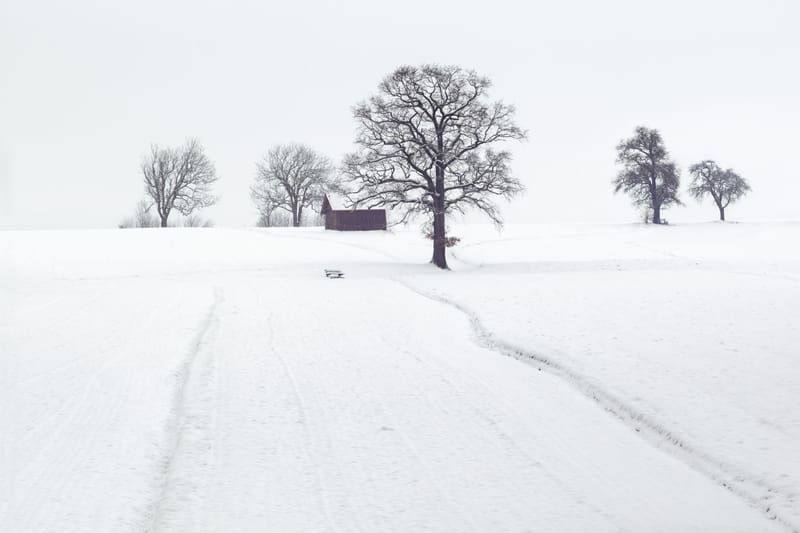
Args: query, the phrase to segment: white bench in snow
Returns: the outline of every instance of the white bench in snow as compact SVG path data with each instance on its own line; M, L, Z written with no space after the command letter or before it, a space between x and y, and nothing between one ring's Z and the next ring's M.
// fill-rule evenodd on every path
M326 269L324 270L326 277L331 278L341 278L345 277L343 272L339 270L334 270Z

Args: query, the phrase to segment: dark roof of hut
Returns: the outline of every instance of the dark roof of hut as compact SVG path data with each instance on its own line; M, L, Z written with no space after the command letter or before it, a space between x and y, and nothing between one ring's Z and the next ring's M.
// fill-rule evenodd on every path
M321 215L324 215L333 210L329 199L327 194L325 194L323 198L323 200L320 212Z

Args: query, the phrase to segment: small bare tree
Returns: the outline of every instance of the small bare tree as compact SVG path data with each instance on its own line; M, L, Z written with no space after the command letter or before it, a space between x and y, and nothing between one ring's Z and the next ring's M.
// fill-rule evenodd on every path
M200 215L196 213L193 213L183 219L182 224L183 227L194 228L210 228L214 227L214 223L212 219L204 218Z
M149 228L158 226L158 222L150 212L151 205L147 200L143 199L137 203L134 219L135 226L141 228Z
M272 227L292 227L292 220L290 214L284 210L261 213L257 219L256 224L257 227L263 227L267 228Z
M457 66L424 65L420 67L402 66L379 83L379 94L356 106L353 113L358 123L356 142L360 151L346 156L343 167L346 194L352 206L363 205L367 208L385 206L400 211L402 223L420 213L432 218L433 263L441 268L447 268L446 253L447 239L445 219L447 213L477 208L497 224L501 223L499 211L492 200L497 197L511 198L522 191L524 186L510 173L510 152L491 150L492 146L503 141L525 139L526 133L515 124L513 107L500 102L488 102L487 97L491 84L489 79Z
M288 213L282 212L278 213L278 197L281 190L272 183L257 179L250 189L250 193L251 199L256 208L258 215L257 226L262 227L283 226L292 224L285 224L284 219L288 218Z
M720 220L725 222L725 209L732 203L737 201L751 190L747 181L731 169L723 170L712 160L705 160L690 167L689 171L693 178L688 192L698 200L702 200L707 195L712 197L719 211Z
M634 136L623 140L617 145L617 163L623 166L613 183L615 187L615 192L623 191L631 195L635 204L652 210L652 223L662 224L661 209L667 206L681 203L677 195L680 181L679 172L674 162L670 159L660 134L657 130L641 127L636 128Z
M145 157L141 165L147 194L156 208L161 227L167 227L169 217L173 209L187 217L197 210L213 205L218 198L211 194L211 187L218 179L214 165L205 154L203 148L197 140L189 139L181 148L163 148L153 145L149 155Z
M117 226L121 228L150 228L159 226L158 220L150 213L151 204L147 199L142 199L137 203L134 215L126 218Z
M326 191L335 188L333 167L328 159L303 145L280 145L270 149L268 153L257 165L257 174L254 183L251 187L251 198L257 208L261 220L271 226L274 211L281 209L292 215L292 226L299 227L302 223L304 210L318 203Z

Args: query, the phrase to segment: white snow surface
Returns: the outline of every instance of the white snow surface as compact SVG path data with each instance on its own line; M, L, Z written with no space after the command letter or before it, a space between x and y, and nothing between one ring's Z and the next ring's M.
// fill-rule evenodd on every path
M768 532L800 530L800 248L800 224L727 224L668 226L513 226L499 234L488 226L462 226L452 232L464 239L451 253L451 272L426 265L430 245L416 232L339 233L313 229L198 229L0 232L0 532L167 531L325 531ZM323 268L343 269L345 279L326 280Z

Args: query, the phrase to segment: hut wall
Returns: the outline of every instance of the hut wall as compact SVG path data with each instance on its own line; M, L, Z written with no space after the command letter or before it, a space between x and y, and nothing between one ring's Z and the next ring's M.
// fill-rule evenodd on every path
M352 231L387 230L386 214L385 210L332 210L327 212L325 220L325 228L331 230Z

